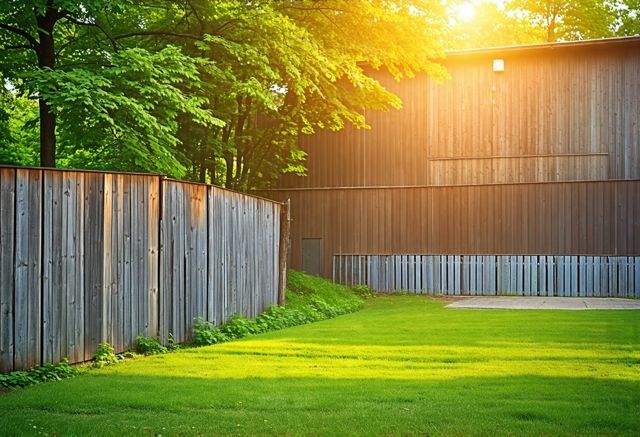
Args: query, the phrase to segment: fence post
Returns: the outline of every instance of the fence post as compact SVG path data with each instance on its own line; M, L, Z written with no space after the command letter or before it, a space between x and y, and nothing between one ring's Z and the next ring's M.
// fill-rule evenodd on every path
M287 202L282 204L280 215L280 231L279 254L279 273L278 296L278 305L285 305L285 295L287 279L287 264L288 250L290 235L290 199L287 199Z

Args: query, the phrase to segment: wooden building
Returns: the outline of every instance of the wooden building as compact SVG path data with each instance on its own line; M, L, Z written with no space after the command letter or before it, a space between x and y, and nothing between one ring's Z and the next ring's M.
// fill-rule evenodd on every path
M291 199L292 227L291 266L348 283L366 283L379 290L404 289L420 292L474 294L601 295L640 296L640 37L621 38L450 52L444 62L452 79L440 84L425 75L398 82L383 70L370 73L405 102L402 110L365 113L371 129L321 132L301 140L308 156L306 177L286 176L268 196L281 200Z

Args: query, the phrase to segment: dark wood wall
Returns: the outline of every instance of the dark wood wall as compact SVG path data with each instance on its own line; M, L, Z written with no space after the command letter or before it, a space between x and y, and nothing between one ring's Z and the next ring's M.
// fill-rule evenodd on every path
M291 199L292 232L291 239L291 260L293 268L301 269L303 239L322 239L323 275L331 277L332 256L340 254L537 255L640 255L640 181L624 181L604 181L403 188L370 188L274 191L269 194L278 200Z
M471 184L640 178L640 37L603 44L586 44L451 54L445 61L452 79L440 84L423 75L396 83L387 73L373 71L372 75L403 100L404 108L383 113L368 111L366 117L371 127L370 131L349 128L337 133L323 131L302 139L302 146L308 154L308 177L283 177L280 187L338 187ZM505 71L497 74L491 70L494 58L504 59Z
M320 247L322 271L331 278L332 255L346 254L531 255L640 255L640 37L611 40L450 53L445 63L452 79L439 84L424 75L398 82L382 71L370 73L405 103L401 110L365 113L371 130L359 130L349 127L337 133L324 131L300 139L308 155L308 177L285 176L269 196L282 201L292 199L292 267L301 268L303 239L314 247ZM493 59L504 59L504 73L492 72Z

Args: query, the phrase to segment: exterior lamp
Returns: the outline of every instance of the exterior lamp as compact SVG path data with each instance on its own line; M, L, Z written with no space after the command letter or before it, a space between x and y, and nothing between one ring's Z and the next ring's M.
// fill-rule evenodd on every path
M504 59L493 59L493 72L497 73L500 72L504 72Z

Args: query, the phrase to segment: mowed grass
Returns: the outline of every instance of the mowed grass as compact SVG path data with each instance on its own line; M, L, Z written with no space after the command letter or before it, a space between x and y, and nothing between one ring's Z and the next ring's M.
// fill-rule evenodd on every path
M640 311L512 311L445 309L445 303L418 296L393 296L371 299L362 311L333 319L214 346L181 350L176 353L132 360L69 380L36 386L0 396L0 434L97 435L548 435L640 435Z

